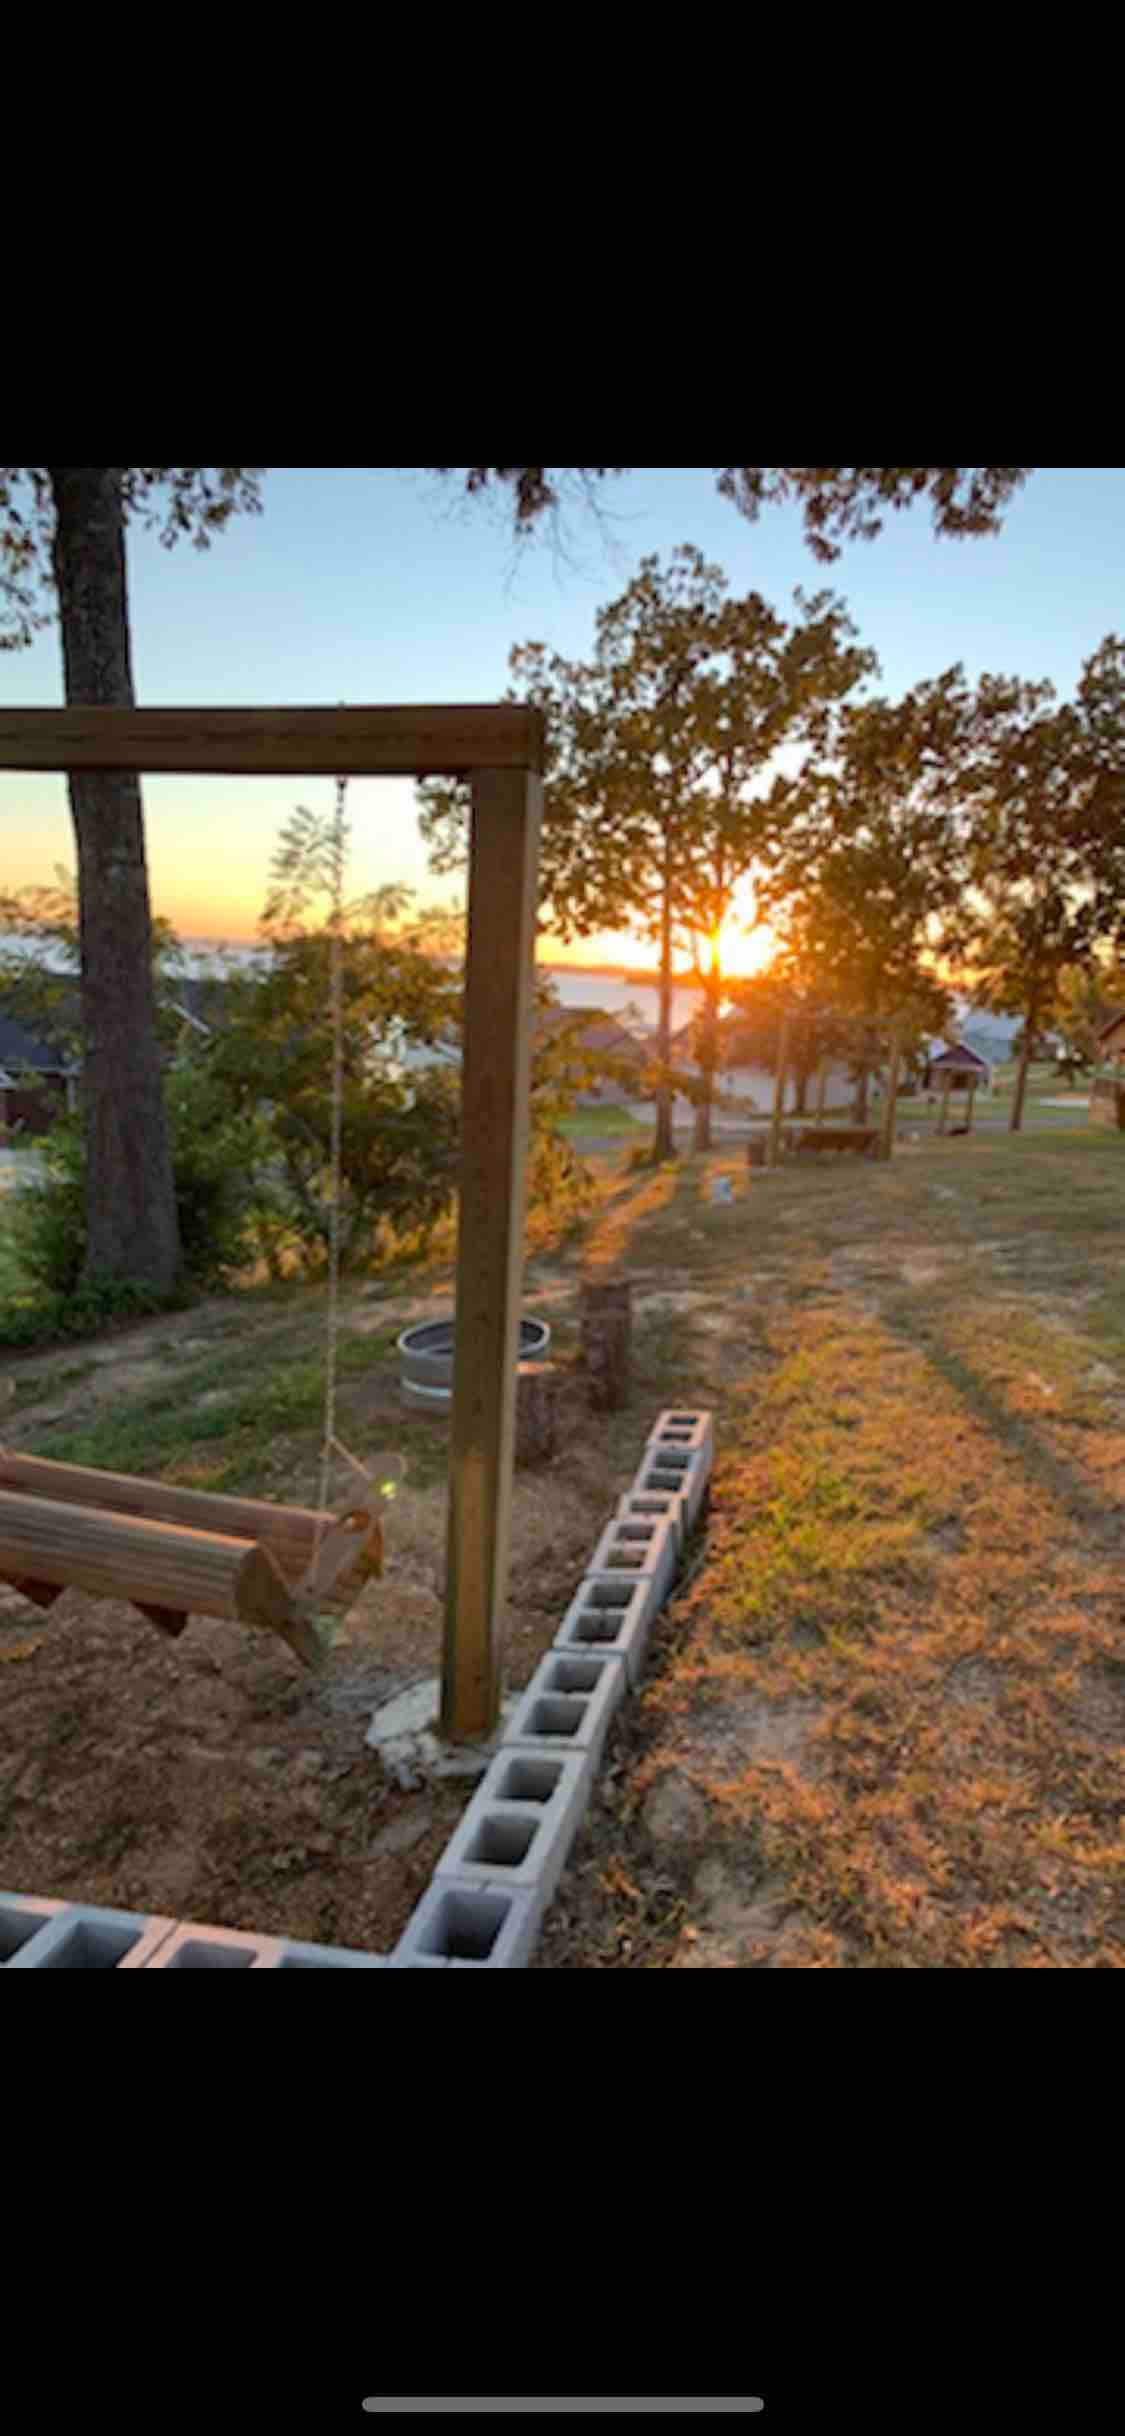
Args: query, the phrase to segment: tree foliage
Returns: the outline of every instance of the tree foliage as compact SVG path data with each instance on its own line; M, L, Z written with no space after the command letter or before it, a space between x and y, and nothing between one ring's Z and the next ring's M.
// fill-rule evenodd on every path
M0 1004L6 1013L51 1048L65 1064L80 1064L83 1036L79 983L80 954L78 886L74 875L56 865L52 884L26 886L0 893L0 930L6 941L0 949ZM151 921L151 953L160 1046L170 1050L179 1036L182 1020L176 1005L177 986L185 966L184 948L171 922L158 915Z
M806 541L816 557L826 563L837 558L844 541L876 539L889 511L900 512L924 500L930 504L933 529L938 538L996 534L1000 528L1003 510L1033 468L748 468L715 469L717 490L752 522L765 506L795 501L801 507ZM556 515L568 496L590 499L599 483L630 470L625 468L434 469L441 476L461 475L471 496L497 489L510 497L516 535L528 533L543 517Z
M1036 1036L1055 1026L1064 1007L1068 973L1125 950L1125 646L1110 634L1085 662L1073 702L1058 704L1052 687L984 677L980 683L980 715L970 763L962 778L968 819L964 848L968 883L958 915L947 922L947 937L966 967L973 996L981 1006L1022 1017L1023 1044L1010 1121L1016 1131L1022 1120L1027 1070Z
M30 643L35 633L50 623L55 581L53 558L56 507L50 468L0 468L0 649L18 649ZM121 469L121 493L125 515L156 531L163 546L171 548L180 538L188 538L197 549L206 549L235 513L261 511L260 483L264 469L232 468Z
M547 738L540 887L541 922L569 939L603 929L629 928L657 948L661 978L661 1013L656 1064L658 1157L670 1150L670 1094L687 1080L672 1067L669 1040L671 974L677 949L707 938L708 1022L698 1100L707 1116L722 982L720 933L746 875L768 864L789 806L789 789L766 778L782 746L827 747L835 705L875 666L874 655L859 648L844 605L825 592L810 600L797 591L795 619L786 622L756 592L732 599L723 571L685 543L665 562L648 555L623 593L597 613L593 656L579 663L530 642L512 651L513 698L531 701L545 713ZM435 869L449 869L465 853L465 790L434 780L419 789L421 823Z
M1111 949L1102 946L1095 950L1087 962L1069 966L1060 973L1055 1000L1054 1026L1061 1044L1060 1065L1074 1077L1094 1070L1101 1061L1101 1031L1125 1006L1125 960Z

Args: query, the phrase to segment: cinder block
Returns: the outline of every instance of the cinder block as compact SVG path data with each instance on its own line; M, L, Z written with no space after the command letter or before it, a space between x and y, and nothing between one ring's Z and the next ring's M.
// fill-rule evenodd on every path
M191 1923L180 1923L156 1949L147 1967L177 1969L225 1969L279 1966L285 1942L280 1938Z
M649 1445L656 1441L679 1445L702 1452L709 1471L713 1462L714 1444L714 1429L713 1414L708 1409L679 1407L662 1412L649 1436Z
M523 1967L532 1952L545 1906L541 1892L460 1881L431 1882L388 1961L392 1969L444 1966L494 1969Z
M656 1576L637 1578L613 1572L587 1575L573 1599L555 1637L554 1650L585 1654L615 1655L623 1660L630 1685L636 1685L643 1668L652 1626L662 1601ZM577 1714L577 1700L558 1692L545 1695L537 1705L535 1732L565 1732L568 1711Z
M652 1517L616 1515L606 1527L593 1553L587 1571L589 1576L616 1574L637 1580L648 1580L654 1582L657 1605L662 1603L674 1580L678 1565L678 1546L675 1528L670 1521Z
M611 1718L628 1689L628 1676L621 1654L603 1654L602 1645L585 1647L552 1648L542 1660L523 1693L504 1733L503 1752L516 1745L536 1753L580 1750L588 1753L592 1772L599 1764ZM561 1707L562 1732L550 1722L559 1717ZM538 1716L545 1720L541 1729L533 1722Z
M540 1890L546 1903L553 1894L588 1800L593 1773L590 1751L551 1756L503 1747L475 1793L434 1871L434 1884L450 1880L486 1885L510 1885L529 1891Z
M164 1941L175 1931L174 1918L139 1914L125 1910L77 1904L62 1904L47 1927L13 1957L13 1967L75 1969L145 1968Z
M681 1493L684 1498L689 1529L694 1527L703 1505L710 1475L710 1467L702 1448L686 1448L677 1442L665 1440L649 1440L633 1483L636 1489L645 1493L660 1491Z
M0 1893L0 1967L12 1967L18 1960L23 1964L28 1946L38 1941L66 1906L58 1899L32 1897L13 1893ZM34 1967L34 1958L23 1966Z
M689 1529L687 1498L683 1490L641 1490L635 1483L618 1501L617 1518L637 1518L663 1520L671 1525L676 1541L677 1561L680 1557Z
M284 1940L276 1968L285 1969L383 1968L387 1966L388 1956L298 1941Z

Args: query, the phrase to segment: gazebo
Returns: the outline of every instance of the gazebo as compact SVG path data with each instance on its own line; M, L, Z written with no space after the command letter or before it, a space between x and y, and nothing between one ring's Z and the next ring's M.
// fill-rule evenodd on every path
M940 1134L947 1130L949 1094L962 1090L967 1094L966 1127L971 1131L974 1094L978 1088L991 1088L991 1070L987 1062L965 1043L958 1042L945 1045L927 1061L923 1076L923 1088L927 1091L938 1090L942 1096L937 1129Z

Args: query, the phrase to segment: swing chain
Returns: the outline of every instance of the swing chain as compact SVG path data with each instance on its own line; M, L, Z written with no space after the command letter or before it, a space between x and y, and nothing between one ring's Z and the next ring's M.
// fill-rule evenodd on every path
M320 1473L318 1546L328 1519L332 1456L336 1443L336 1411L338 1362L340 1215L343 1078L343 1008L342 969L343 874L346 838L345 807L347 779L337 776L331 859L331 982L332 1072L330 1170L331 1181L324 1426Z

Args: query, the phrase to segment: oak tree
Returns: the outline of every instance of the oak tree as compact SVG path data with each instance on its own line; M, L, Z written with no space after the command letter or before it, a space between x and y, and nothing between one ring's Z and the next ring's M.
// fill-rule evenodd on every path
M1052 687L984 677L979 692L985 711L971 769L964 778L969 821L967 855L969 886L959 915L947 924L948 945L965 960L975 1000L992 1010L1021 1016L1019 1064L1009 1123L1014 1132L1022 1125L1029 1066L1037 1037L1055 1025L1065 999L1068 972L1125 949L1125 645L1110 634L1084 664L1073 702L1058 704Z

